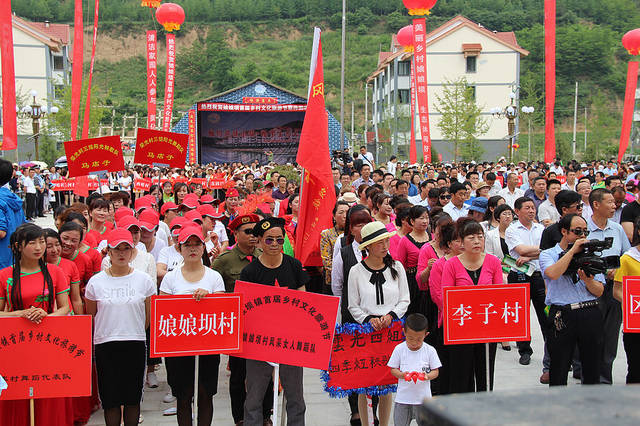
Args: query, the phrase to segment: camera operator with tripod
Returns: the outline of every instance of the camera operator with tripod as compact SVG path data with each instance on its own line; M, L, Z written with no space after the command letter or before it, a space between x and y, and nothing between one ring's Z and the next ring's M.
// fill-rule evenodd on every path
M562 217L558 223L562 237L561 241L555 246L540 253L540 266L546 285L546 297L545 302L549 309L548 315L550 327L546 342L550 357L550 373L549 382L550 386L567 385L567 377L574 350L577 343L582 367L582 384L600 384L600 356L603 339L603 316L598 306L598 298L603 294L605 278L602 273L595 274L593 268L588 268L584 262L577 261L577 257L584 251L585 244L589 244L586 237L589 232L586 221L578 214L569 214Z

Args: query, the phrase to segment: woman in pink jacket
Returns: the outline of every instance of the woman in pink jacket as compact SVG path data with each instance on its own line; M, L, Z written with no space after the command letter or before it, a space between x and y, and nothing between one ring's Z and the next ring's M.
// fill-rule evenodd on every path
M504 283L500 259L484 251L484 230L478 222L468 217L462 217L456 223L456 236L461 242L463 250L461 254L451 258L444 266L442 274L442 287L449 286L468 286L477 285L500 284ZM465 344L463 345L450 345L448 349L450 366L449 389L452 393L482 391L487 391L486 374L486 360L484 344ZM490 385L493 389L493 384L496 344L492 343L490 347Z

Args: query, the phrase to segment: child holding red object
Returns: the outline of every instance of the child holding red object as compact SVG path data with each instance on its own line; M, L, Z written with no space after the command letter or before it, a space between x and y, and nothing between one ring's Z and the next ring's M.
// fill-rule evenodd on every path
M434 348L423 341L428 334L428 320L424 315L417 313L408 316L405 321L404 330L406 341L399 344L395 347L387 365L391 368L391 374L398 379L398 385L394 408L394 426L409 426L412 419L418 420L418 409L425 398L431 398L430 381L438 377L438 370L442 365Z

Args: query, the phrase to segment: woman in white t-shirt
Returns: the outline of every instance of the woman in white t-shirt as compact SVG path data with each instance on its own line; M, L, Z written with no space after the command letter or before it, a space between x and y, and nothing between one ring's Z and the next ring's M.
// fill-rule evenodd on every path
M149 275L153 282L157 282L157 276L156 263L154 257L148 252L136 248L140 242L140 237L141 233L139 221L133 216L128 215L119 220L116 226L120 229L124 229L130 232L134 245L132 259L130 264L133 268ZM106 255L102 261L101 269L104 271L111 266L111 260L109 255Z
M111 267L94 275L88 282L85 293L86 313L94 316L94 337L96 364L98 379L98 390L104 411L105 425L110 426L119 426L123 420L125 426L134 426L138 424L139 419L146 361L145 350L145 328L149 321L150 307L150 297L156 294L156 285L147 273L137 270L129 265L133 258L134 243L130 232L119 228L109 232L108 245L108 253L111 259Z
M198 301L208 294L215 293L221 293L225 292L224 281L219 273L203 265L202 260L205 248L202 230L198 225L186 225L180 232L178 239L179 250L184 260L183 266L174 269L166 274L162 281L160 288L160 295L178 295L191 294ZM194 394L195 357L191 356L183 357L169 357L165 359L167 371L167 380L173 394L177 399L177 420L179 425L192 425L192 412L191 405ZM220 355L200 355L199 360L198 403L198 425L210 425L213 418L213 396L217 393L218 371L220 360Z

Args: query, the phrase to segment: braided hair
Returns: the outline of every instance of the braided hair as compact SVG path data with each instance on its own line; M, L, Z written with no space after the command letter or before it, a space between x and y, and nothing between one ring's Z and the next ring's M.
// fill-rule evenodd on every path
M10 244L13 256L13 266L12 277L13 283L10 293L10 302L11 310L20 310L25 309L22 298L21 283L21 268L20 263L22 255L22 248L29 242L45 237L45 231L37 225L30 223L25 223L17 228L10 238ZM55 292L54 294L53 280L50 275L45 260L46 252L38 261L44 279L43 288L43 300L45 295L45 287L48 291L49 296L47 299L47 313L53 313Z

